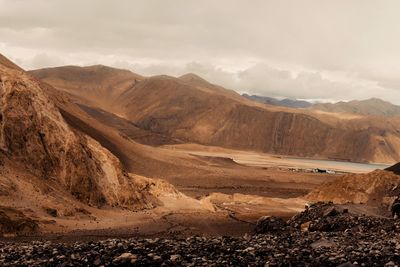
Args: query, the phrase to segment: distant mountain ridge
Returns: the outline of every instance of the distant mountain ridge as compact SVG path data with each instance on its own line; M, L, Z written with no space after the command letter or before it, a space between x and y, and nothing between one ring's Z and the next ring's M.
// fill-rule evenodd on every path
M276 98L264 96L243 94L242 96L246 98L257 102L266 104L270 105L286 107L293 108L308 108L314 110L316 110L333 113L348 113L361 115L368 116L380 116L389 117L400 116L400 106L391 103L378 98L372 98L364 100L354 100L346 102L342 101L334 103L312 103L307 101L287 98L281 100Z
M355 100L346 102L341 101L336 103L320 103L312 105L312 109L317 110L336 113L350 113L369 116L385 116L387 117L400 116L400 106L395 105L387 101L382 100L378 98L372 98L364 100Z
M312 106L313 104L309 102L303 100L291 99L287 98L280 100L276 98L254 95L242 94L242 96L254 101L256 101L262 103L271 105L288 107L293 108L307 108Z

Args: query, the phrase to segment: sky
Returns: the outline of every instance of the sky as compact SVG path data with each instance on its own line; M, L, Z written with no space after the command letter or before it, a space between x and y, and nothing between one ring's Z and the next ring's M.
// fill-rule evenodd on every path
M64 65L89 65L100 64L127 69L143 75L153 75L164 74L178 76L190 72L197 74L212 82L242 93L323 101L336 101L378 97L400 105L400 1L338 0L330 1L240 0L142 0L63 0L0 0L0 52L27 70Z

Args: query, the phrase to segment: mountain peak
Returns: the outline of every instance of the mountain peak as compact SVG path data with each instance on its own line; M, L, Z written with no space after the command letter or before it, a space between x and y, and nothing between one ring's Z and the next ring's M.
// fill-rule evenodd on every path
M393 104L388 101L386 101L382 99L375 97L370 98L365 100L359 101L362 102L378 103L385 103L393 105Z
M24 70L11 61L6 57L0 53L0 64L6 67L12 69L19 70L23 71L21 70Z
M188 73L179 77L179 79L185 82L199 86L204 85L210 85L210 83L209 82L198 75L193 73Z

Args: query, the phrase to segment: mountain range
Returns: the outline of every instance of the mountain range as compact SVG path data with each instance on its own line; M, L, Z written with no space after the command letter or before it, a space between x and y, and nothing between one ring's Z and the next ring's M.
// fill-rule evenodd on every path
M340 113L349 113L362 115L369 116L376 116L391 117L400 116L400 106L395 105L389 102L382 100L378 98L372 98L364 100L356 100L345 102L341 101L336 103L319 103L312 105L311 109L319 110L327 112Z
M293 156L361 162L382 162L393 163L399 161L400 131L399 124L400 118L392 117L375 118L357 114L323 112L312 108L298 109L267 105L248 99L231 90L210 83L196 75L190 74L177 78L166 75L147 77L124 70L97 65L86 67L69 66L36 70L29 73L57 89L68 94L78 105L87 107L85 111L92 110L91 115L104 123L115 123L115 127L124 132L128 123L131 129L153 137L136 141L148 144L159 145L164 143L189 142L230 148L256 151ZM119 117L112 122L109 116ZM106 113L109 119L103 118ZM124 120L125 126L120 124ZM152 136L157 135L157 140Z
M318 102L314 103L303 100L299 100L286 98L284 99L280 99L269 97L254 95L243 94L242 96L255 101L266 104L270 105L287 107L292 108L300 108L304 109L308 108L313 110L334 113L339 113L354 114L366 116L376 116L391 117L400 116L400 106L391 103L378 98L372 98L364 100L341 101L334 103L326 103Z
M281 106L293 108L307 108L312 106L313 105L311 102L303 101L305 100L289 99L290 98L279 99L271 97L254 95L242 94L242 96L252 100L270 105Z

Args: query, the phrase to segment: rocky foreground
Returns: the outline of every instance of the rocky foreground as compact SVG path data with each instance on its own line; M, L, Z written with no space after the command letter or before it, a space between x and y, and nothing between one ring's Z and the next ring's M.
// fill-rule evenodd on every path
M170 266L174 265L195 266L373 266L395 266L400 263L400 222L393 219L362 216L357 216L344 209L321 204L294 217L287 222L274 218L265 218L260 220L256 228L257 234L237 238L233 237L191 237L183 239L167 239L163 238L149 239L111 239L93 242L79 242L66 244L53 242L0 242L0 266L97 266L106 265L117 266Z
M337 266L341 264L349 264L344 266L394 266L400 262L400 248L399 235L382 231L377 233L359 233L355 235L350 233L316 233L289 232L278 234L257 235L240 238L224 237L215 238L193 237L181 240L163 239L128 239L124 240L116 239L94 242L67 244L60 244L48 242L12 243L0 243L0 265L5 266L85 266L89 265L98 266L104 265L121 266L169 266L174 265L197 266L321 266Z

